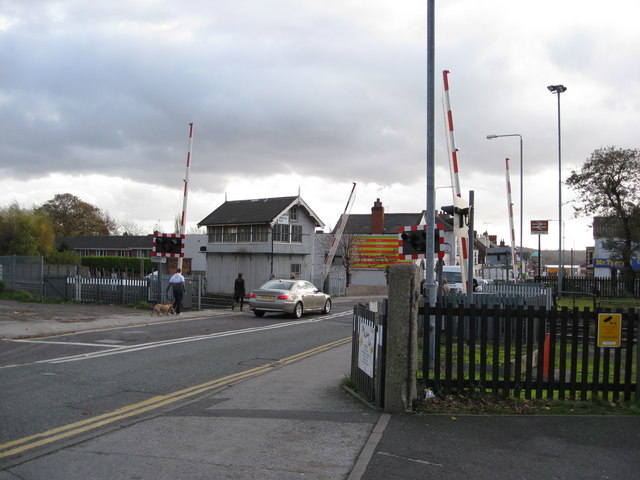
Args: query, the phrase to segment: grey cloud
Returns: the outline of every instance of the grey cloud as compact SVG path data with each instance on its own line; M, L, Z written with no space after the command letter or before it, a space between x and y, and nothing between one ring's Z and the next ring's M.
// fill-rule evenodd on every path
M378 37L355 19L305 10L305 2L282 1L92 2L68 0L58 4L44 1L0 2L0 10L18 21L0 32L0 63L6 67L0 75L0 158L12 160L1 165L4 174L26 178L50 172L95 172L138 179L169 186L176 182L167 172L181 171L187 149L187 123L195 122L194 168L211 183L221 176L295 172L305 175L322 175L334 180L357 175L362 182L399 183L425 170L425 46L422 38L412 44ZM562 47L552 45L553 38L512 38L523 50L500 48L487 42L492 32L482 29L482 36L451 39L465 28L456 24L457 31L441 29L437 48L436 107L438 163L446 167L446 151L440 95L441 69L450 68L456 137L465 175L503 172L503 157L518 151L513 144L485 139L487 133L523 133L527 158L539 168L555 162L554 102L545 88L548 82L565 81L574 97L586 71L595 73L602 51L586 30L568 34ZM566 110L568 139L593 138L594 125L569 121L578 114L569 99ZM598 146L583 142L579 150L567 141L567 157L581 158ZM623 110L633 111L634 100L610 94ZM538 69L528 67L532 55L542 55ZM593 76L604 84L605 71ZM636 90L638 81L623 79ZM591 49L579 54L582 44Z
M136 176L142 173L163 184L163 170L176 163L175 155L185 146L183 129L190 120L196 122L197 150L206 156L226 158L215 167L229 173L260 171L257 167L278 170L292 164L299 173L318 173L341 177L347 164L367 178L372 161L378 163L378 174L394 177L397 171L392 162L398 155L413 157L421 146L405 135L421 116L420 50L399 50L367 37L363 32L330 19L287 14L265 22L261 11L251 16L241 16L242 10L204 10L194 29L197 39L175 43L161 35L139 38L135 32L113 35L103 26L117 24L118 18L113 8L92 9L89 24L81 22L86 4L67 13L78 17L76 25L69 17L64 27L47 24L45 17L34 17L22 27L1 33L3 65L12 64L11 74L0 79L2 96L0 127L12 141L1 146L3 156L12 154L14 173L27 176L52 171L87 171ZM399 131L401 135L383 135L384 131ZM156 14L158 22L173 20Z

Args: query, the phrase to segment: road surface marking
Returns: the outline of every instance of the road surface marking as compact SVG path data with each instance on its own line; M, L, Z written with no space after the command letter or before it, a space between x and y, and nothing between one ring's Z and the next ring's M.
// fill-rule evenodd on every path
M214 389L269 372L278 368L350 342L352 337L348 337L272 362L263 365L171 393L167 395L158 395L141 402L125 406L111 412L12 441L0 445L0 459L24 453L29 450L93 430L115 422L151 411L193 397L200 395Z

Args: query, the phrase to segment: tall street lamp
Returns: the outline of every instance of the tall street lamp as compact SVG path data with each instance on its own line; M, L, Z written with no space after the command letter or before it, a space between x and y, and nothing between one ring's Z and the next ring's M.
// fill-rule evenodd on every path
M560 102L560 94L566 92L567 88L563 85L551 85L546 88L553 94L557 94L557 118L558 140L558 170L559 174L558 189L558 215L559 237L559 242L558 255L559 259L558 282L558 293L562 292L563 288L564 267L563 263L562 236L562 182L561 159L561 125Z
M485 137L488 139L494 139L502 137L519 137L520 151L520 264L521 262L520 275L522 281L524 278L524 267L523 244L523 225L524 221L523 216L523 142L522 135L518 134L504 134L500 135L494 134L490 134Z

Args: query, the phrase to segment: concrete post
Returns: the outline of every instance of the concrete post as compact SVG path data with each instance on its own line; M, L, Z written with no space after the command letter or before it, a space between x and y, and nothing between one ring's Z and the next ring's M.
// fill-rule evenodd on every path
M417 396L416 378L418 358L417 333L417 322L419 302L420 278L420 268L413 264L396 264L389 267L389 288L387 318L384 411L391 413L398 413L410 411Z

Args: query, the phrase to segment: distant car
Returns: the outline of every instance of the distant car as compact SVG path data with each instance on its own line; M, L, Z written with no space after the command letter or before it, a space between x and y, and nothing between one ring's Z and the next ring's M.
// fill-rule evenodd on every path
M460 266L443 266L442 276L444 280L445 278L452 293L462 293L463 291L462 275Z
M249 307L257 317L262 317L267 312L291 314L294 318L300 318L304 313L314 311L325 313L330 313L332 304L330 295L322 292L313 284L305 280L285 279L275 279L269 281L249 294Z
M477 281L477 286L475 290L477 292L486 292L487 290L487 286L489 283L486 279L478 278Z

